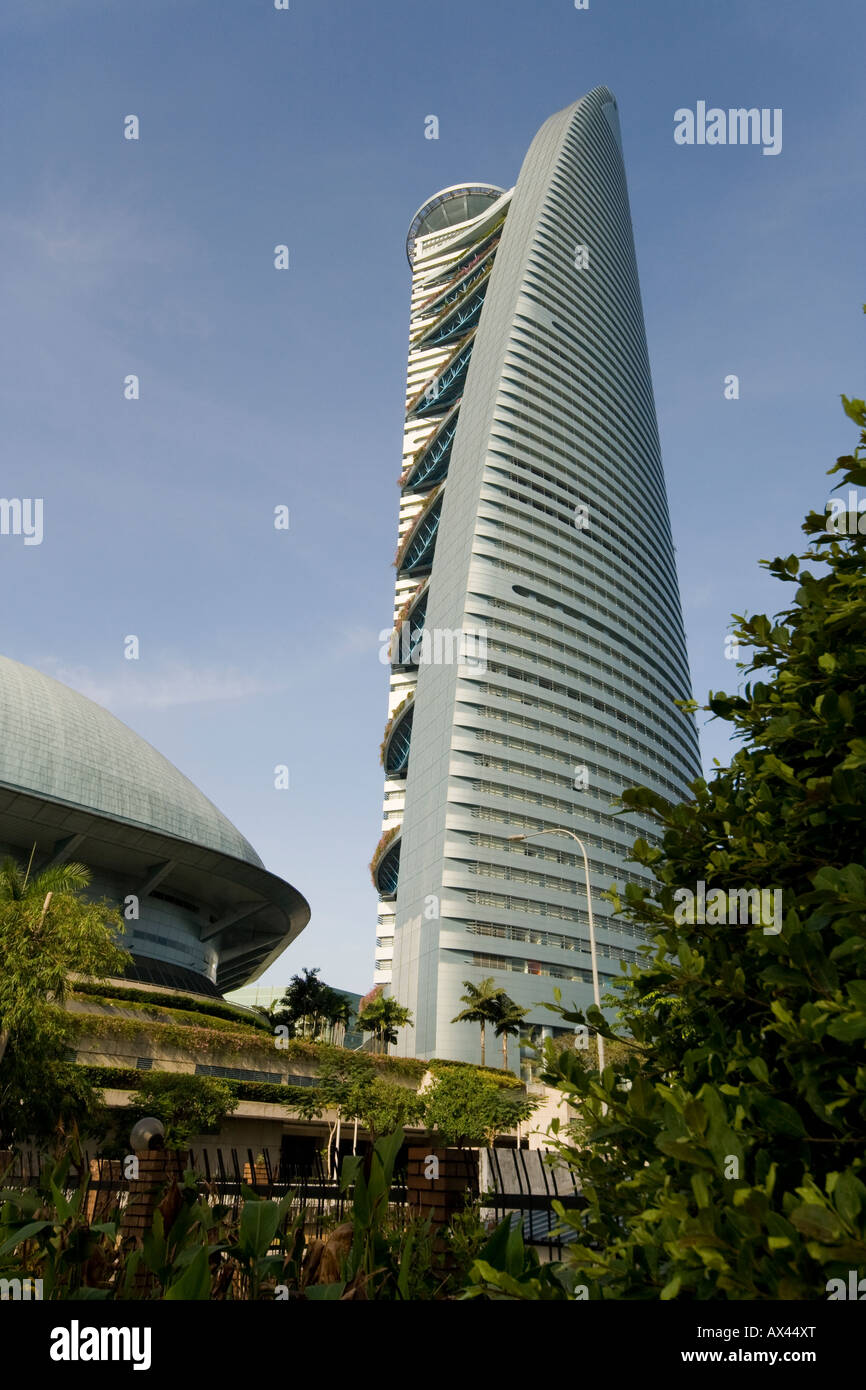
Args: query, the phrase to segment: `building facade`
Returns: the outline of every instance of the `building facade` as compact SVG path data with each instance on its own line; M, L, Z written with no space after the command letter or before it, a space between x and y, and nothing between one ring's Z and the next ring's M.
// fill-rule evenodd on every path
M643 872L625 859L635 835L651 833L641 816L616 816L611 803L625 787L644 784L676 802L700 771L696 724L673 703L691 692L633 239L616 99L602 86L548 120L533 141L513 190L472 184L446 189L424 204L410 226L411 312L388 719L382 750L385 779L383 834L370 867L379 896L375 978L414 1013L415 1027L403 1031L398 1051L478 1061L478 1026L454 1023L464 983L493 976L540 1027L554 1018L542 1005L559 985L564 999L584 1007L592 1001L584 871L577 845L551 836L515 843L510 836L566 827L582 837L589 855L602 992L642 943L634 928L615 920L600 893ZM509 1064L518 1063L518 1044L510 1043Z

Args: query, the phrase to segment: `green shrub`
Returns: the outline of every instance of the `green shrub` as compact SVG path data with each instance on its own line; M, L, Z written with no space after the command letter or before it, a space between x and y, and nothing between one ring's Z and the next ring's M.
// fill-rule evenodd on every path
M152 1115L162 1120L165 1126L165 1147L188 1150L191 1139L199 1135L217 1133L227 1117L237 1108L238 1100L224 1080L218 1078L180 1073L163 1073L147 1072L142 1074L142 1083L137 1089L137 1110L141 1116Z
M512 1072L501 1068L482 1067L477 1064L460 1060L432 1058L426 1065L434 1075L440 1074L445 1070L451 1068L465 1068L494 1083L503 1089L511 1089L520 1090L524 1089L524 1082Z
M105 1003L121 1000L150 1005L154 1005L182 1012L197 1013L270 1032L270 1027L267 1021L219 1000L201 999L167 992L147 991L105 982L94 984L76 980L70 992L71 997L82 996L95 996L96 1002Z
M435 1077L433 1083L424 1094L424 1121L442 1145L481 1145L491 1143L496 1134L513 1129L517 1124L527 1120L537 1106L537 1102L525 1097L520 1098L504 1095L503 1088L479 1073L479 1069L444 1067Z
M693 784L693 800L675 807L644 788L625 793L624 806L654 815L665 833L661 848L636 840L632 856L656 876L653 888L629 885L617 911L653 932L656 946L623 984L620 1034L633 1060L593 1072L572 1052L547 1050L544 1079L581 1105L590 1143L561 1147L583 1185L586 1209L564 1216L579 1233L568 1260L594 1298L799 1299L825 1298L828 1281L866 1264L866 1194L863 1147L866 1107L866 645L866 535L832 533L823 514L811 513L802 529L815 539L807 554L775 559L766 566L780 582L798 584L792 605L776 617L738 618L737 638L753 648L752 678L739 695L711 694L708 709L731 724L742 743L729 767ZM743 924L713 922L732 891L755 888L781 894ZM838 460L844 485L866 486L866 405L844 401L846 412L863 430L857 455ZM695 909L700 883L713 904L713 915ZM585 1021L613 1036L599 1011L590 1008ZM567 1022L584 1022L582 1013L564 1010ZM821 574L800 567L803 561L819 562Z

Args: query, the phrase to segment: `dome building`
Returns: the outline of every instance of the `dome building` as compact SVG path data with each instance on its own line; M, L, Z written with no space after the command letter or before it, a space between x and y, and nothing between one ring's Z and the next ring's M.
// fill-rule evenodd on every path
M161 754L105 709L56 680L8 658L0 657L0 853L27 862L35 846L34 866L38 871L68 859L85 863L94 875L89 894L115 902L127 921L122 945L134 956L126 977L141 983L214 996L255 981L305 927L311 917L308 903L295 888L267 870L251 845L221 812Z

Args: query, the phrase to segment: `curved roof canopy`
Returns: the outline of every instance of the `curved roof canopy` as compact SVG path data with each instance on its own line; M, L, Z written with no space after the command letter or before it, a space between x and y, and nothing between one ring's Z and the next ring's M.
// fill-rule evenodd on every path
M413 264L414 244L418 237L445 230L478 217L503 195L506 191L490 183L455 185L442 190L429 199L418 209L410 224L406 246L409 263Z
M0 655L0 783L85 808L109 817L172 835L263 867L261 860L246 838L173 764L107 710L53 678Z
M310 920L309 905L296 889L268 871L247 839L174 765L108 711L55 679L0 655L0 840L15 845L36 845L44 863L67 857L130 877L130 892L173 891L211 906L210 921L202 921L201 938L213 940L220 955L217 984L225 990L258 976Z

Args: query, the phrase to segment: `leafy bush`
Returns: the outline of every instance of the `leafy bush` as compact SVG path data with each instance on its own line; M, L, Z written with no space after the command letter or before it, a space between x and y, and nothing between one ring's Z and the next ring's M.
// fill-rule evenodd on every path
M291 1108L306 1108L310 1100L310 1093L315 1087L250 1081L228 1078L219 1078L236 1100L256 1100L261 1102L283 1104ZM153 1070L147 1071L130 1068L89 1066L76 1066L75 1070L85 1074L93 1085L105 1088L139 1091L146 1082L155 1078L175 1078L179 1075L191 1075Z
M730 723L743 742L729 766L693 784L693 800L675 807L644 788L625 793L624 806L653 814L665 832L661 848L636 840L632 856L653 871L654 887L629 886L617 910L654 932L655 948L622 988L621 1035L633 1058L599 1074L584 1068L575 1053L547 1051L545 1078L581 1105L589 1131L586 1145L563 1142L562 1151L583 1183L586 1210L563 1214L581 1237L570 1248L570 1267L589 1285L591 1298L806 1299L826 1296L826 1282L866 1263L866 1191L862 1148L866 1109L866 720L866 536L831 533L823 516L812 512L802 528L815 539L807 554L775 559L766 566L780 582L799 584L792 605L777 617L738 617L737 638L754 648L751 680L740 695L710 694L709 710ZM714 925L710 913L693 910L700 882L725 905L730 891L755 888L781 892L781 913L766 908L743 925ZM858 452L837 462L845 484L866 485L866 405L843 399L846 411L863 431ZM585 1019L610 1038L614 1030L591 1008ZM803 560L826 566L821 575L800 568ZM584 1022L582 1013L563 1010L568 1022Z
M481 1145L491 1142L496 1134L510 1129L529 1118L538 1103L526 1097L519 1098L505 1095L502 1087L487 1078L476 1069L443 1068L435 1077L432 1084L424 1093L424 1116L426 1125L444 1145Z
M505 1089L524 1090L524 1082L512 1072L501 1068L482 1067L475 1063L452 1059L431 1058L427 1065L433 1075L441 1075L446 1069L459 1068L467 1069Z
M142 1116L152 1115L162 1120L166 1128L165 1142L167 1147L183 1150L188 1149L191 1139L199 1135L218 1132L227 1116L237 1108L238 1101L224 1081L218 1078L180 1073L163 1073L143 1072L143 1082L138 1089L137 1108Z
M74 1031L71 1017L63 1007L72 970L97 979L122 971L131 958L117 946L114 936L123 932L123 919L109 903L84 897L92 878L88 868L73 862L54 865L36 873L7 855L0 863L0 1127L2 1145L18 1139L60 1140L65 1129L89 1122L100 1101L88 1091L85 1078L69 1071L65 1060Z
M216 999L200 999L190 996L158 991L149 991L104 982L93 984L76 980L70 993L71 997L92 996L95 1002L106 1004L121 1000L149 1006L155 1006L181 1013L194 1013L224 1020L239 1026L248 1026L270 1032L270 1027L266 1020Z

